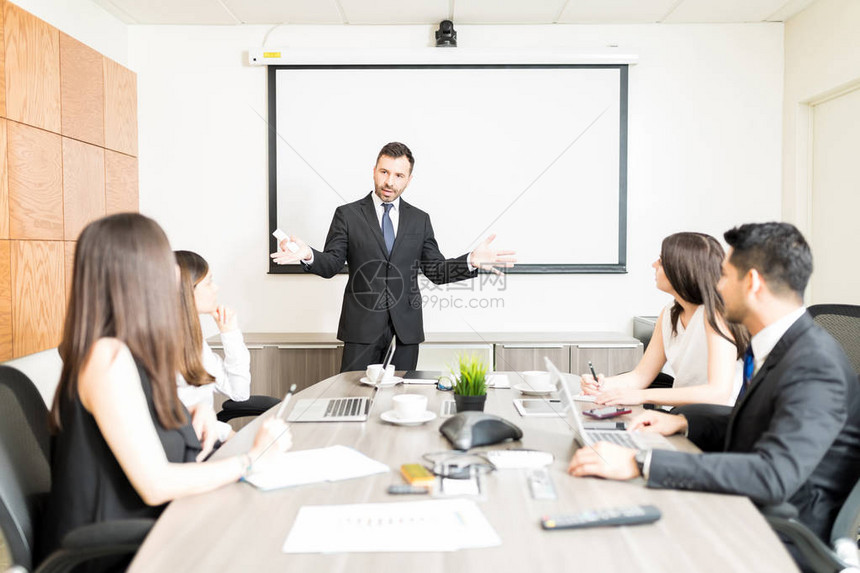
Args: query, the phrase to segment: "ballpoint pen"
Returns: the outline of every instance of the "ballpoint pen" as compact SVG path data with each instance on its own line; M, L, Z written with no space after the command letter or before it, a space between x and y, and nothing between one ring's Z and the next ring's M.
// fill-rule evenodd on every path
M597 385L598 389L600 389L600 382L596 373L594 369L593 365L591 361L588 361L588 365L592 375Z
M284 412L291 398L293 393L296 389L296 384L292 384L290 387L288 392L284 398L276 414L275 418L282 418Z

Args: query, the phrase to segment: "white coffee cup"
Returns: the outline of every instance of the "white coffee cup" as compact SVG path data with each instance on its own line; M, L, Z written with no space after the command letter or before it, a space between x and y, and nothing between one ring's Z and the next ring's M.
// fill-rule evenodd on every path
M392 398L394 414L395 417L402 420L412 420L421 416L426 410L428 401L426 396L415 394L399 394Z
M548 392L556 390L555 386L551 382L551 377L549 372L543 371L526 371L521 373L526 384L531 390L540 392L544 391Z
M370 383L384 382L389 381L393 378L395 370L395 365L389 364L383 376L379 379L383 364L369 364L366 370L366 376Z

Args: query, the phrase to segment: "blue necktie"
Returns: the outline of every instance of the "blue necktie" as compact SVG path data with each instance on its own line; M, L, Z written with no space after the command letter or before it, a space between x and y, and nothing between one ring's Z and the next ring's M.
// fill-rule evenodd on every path
M738 397L738 401L745 394L748 389L751 380L753 376L755 362L751 344L745 351L743 365L743 382Z
M388 203L383 203L384 211L382 218L382 232L387 251L390 254L394 244L395 236L393 225L389 213L394 204Z

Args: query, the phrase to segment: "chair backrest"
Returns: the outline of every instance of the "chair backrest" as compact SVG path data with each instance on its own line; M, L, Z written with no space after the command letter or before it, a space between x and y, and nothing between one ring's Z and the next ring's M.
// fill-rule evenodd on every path
M48 419L48 411L42 398L35 386L29 378L14 368L0 365L0 469L0 523L13 563L31 569L33 565L35 545L38 534L38 519L50 489L50 433Z
M840 304L820 304L808 307L808 311L819 325L830 333L842 346L856 372L860 373L860 306Z

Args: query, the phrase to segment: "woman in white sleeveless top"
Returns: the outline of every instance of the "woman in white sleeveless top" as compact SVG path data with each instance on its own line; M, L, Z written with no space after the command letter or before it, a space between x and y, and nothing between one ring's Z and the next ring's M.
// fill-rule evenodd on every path
M706 234L685 232L672 235L663 240L660 258L653 264L657 289L674 296L674 302L663 309L657 321L651 340L642 359L633 371L613 377L598 376L597 383L590 374L584 374L580 380L583 393L596 395L595 403L609 405L652 404L675 406L696 403L734 405L740 387L742 374L742 356L748 342L748 335L743 328L726 322L724 318L724 303L717 291L724 251L717 240ZM647 388L668 362L674 376L673 388Z

